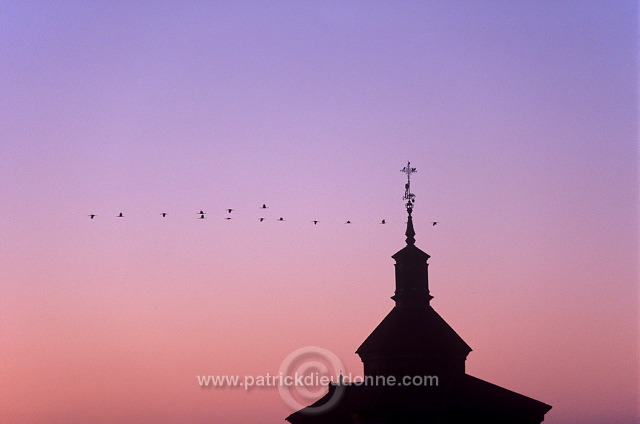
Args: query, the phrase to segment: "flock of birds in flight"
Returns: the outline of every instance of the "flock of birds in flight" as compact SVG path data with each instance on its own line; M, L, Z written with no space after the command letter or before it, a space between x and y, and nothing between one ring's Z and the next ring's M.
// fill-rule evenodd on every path
M198 215L197 219L206 219L205 215L208 214L202 210L201 210L195 214ZM124 218L125 216L121 211L115 218ZM89 218L93 220L93 219L97 217L97 214L88 214ZM226 211L229 215L235 210L229 207ZM164 212L160 213L161 218L167 217L168 213ZM262 209L268 209L268 205L264 204L258 208ZM267 218L262 217L258 218L259 222L264 222ZM313 220L309 221L316 225L321 221L317 220ZM275 220L278 221L285 221L284 217L280 217ZM440 222L433 221L429 222L434 226ZM382 219L379 224L386 224L386 220ZM223 219L230 220L234 219L230 216L228 216ZM350 224L352 223L349 219L344 224Z

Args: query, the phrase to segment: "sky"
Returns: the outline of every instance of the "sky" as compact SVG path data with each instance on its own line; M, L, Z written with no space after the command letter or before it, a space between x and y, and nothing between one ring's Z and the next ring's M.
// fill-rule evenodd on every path
M631 1L170 1L6 1L0 2L0 336L0 421L8 423L282 423L291 412L275 388L201 388L197 375L275 375L286 355L308 345L332 351L352 374L362 374L362 364L354 351L393 307L394 273L392 255L404 246L403 167L411 160L417 246L431 255L429 283L435 309L473 349L466 362L468 373L553 406L545 424L639 423L639 399L638 41L638 5Z

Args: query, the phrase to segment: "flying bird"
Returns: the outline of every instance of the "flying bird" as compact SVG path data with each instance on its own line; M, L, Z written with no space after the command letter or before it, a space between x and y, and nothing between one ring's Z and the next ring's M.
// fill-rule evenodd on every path
M267 204L264 204L259 208L264 209L269 208L265 205Z
M166 217L167 215L167 213L161 213L162 217Z
M225 220L230 220L233 218L229 217L226 217Z
M203 215L205 214L205 212L201 210L202 211L198 212L198 214Z
M432 226L436 226L439 222L431 222L432 224Z
M284 221L285 220L281 217L276 220L280 221Z
M320 221L314 220L312 221L310 221L314 223L314 225L318 225L316 224Z
M205 219L205 215L203 212L198 219Z
M227 212L230 213L235 209L226 209Z
M379 223L382 224L386 224L386 220L385 219L381 219L383 220Z
M123 213L121 211L118 216L117 214L117 217L124 217Z
M349 220L344 223L346 224L351 224L351 221Z
M265 218L259 218L259 222L263 222Z
M93 214L89 214L91 215L87 215L91 218L89 219L95 219L93 218L97 215Z

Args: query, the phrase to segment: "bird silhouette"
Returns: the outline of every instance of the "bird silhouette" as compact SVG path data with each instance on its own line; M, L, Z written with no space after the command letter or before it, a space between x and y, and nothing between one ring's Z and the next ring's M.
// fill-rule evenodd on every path
M203 212L198 219L205 219L205 215Z
M284 218L281 217L276 220L280 221L284 221Z
M163 217L166 217L167 215L167 213L161 213L162 218Z
M198 212L198 214L203 215L205 214L205 212L201 210L202 211Z
M436 226L439 222L431 222L432 224L432 226Z
M269 208L265 205L267 204L264 204L259 208L264 209Z
M124 217L123 213L121 211L118 216L117 214L117 217Z
M310 221L314 223L314 225L318 225L316 224L320 221L314 220L312 221Z
M259 218L259 222L263 222L265 218Z
M89 214L91 215L87 215L91 218L89 219L95 219L93 218L97 215L93 214Z
M225 220L230 220L233 218L229 217L226 217Z
M381 219L383 220L379 223L382 224L386 224L386 220L385 219Z
M351 224L351 221L349 220L344 223L346 224Z
M230 213L235 209L226 209L227 212Z

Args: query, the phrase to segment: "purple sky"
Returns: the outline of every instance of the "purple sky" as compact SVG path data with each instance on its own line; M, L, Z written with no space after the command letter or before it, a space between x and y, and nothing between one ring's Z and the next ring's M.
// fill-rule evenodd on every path
M0 195L0 421L20 423L212 422L282 421L289 413L274 390L250 393L225 390L203 392L195 383L195 374L273 372L287 354L302 346L316 345L335 352L355 374L362 371L355 350L393 305L393 253L404 246L403 167L409 159L418 169L412 180L418 246L431 254L430 281L434 306L474 350L467 361L468 373L553 405L545 424L637 423L638 410L638 6L632 1L437 1L53 2L7 1L0 4ZM207 220L196 220L198 210L207 210ZM224 208L235 209L229 222Z

